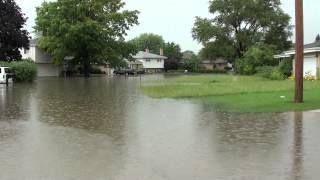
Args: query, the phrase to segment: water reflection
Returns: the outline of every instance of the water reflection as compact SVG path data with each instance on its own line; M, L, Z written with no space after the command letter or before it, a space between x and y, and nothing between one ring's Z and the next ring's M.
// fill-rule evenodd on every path
M186 100L152 99L139 94L140 78L114 78L93 78L89 80L80 78L66 79L38 79L35 84L16 85L7 89L0 89L1 94L0 117L0 179L69 179L97 179L132 180L149 179L156 180L179 179L190 180L199 179L204 180L257 179L261 180L280 179L299 179L316 180L319 175L317 165L320 160L320 147L318 113L229 113L215 112L211 107ZM142 82L152 79L167 78L162 76L144 76Z
M301 112L298 112L294 113L294 126L293 145L293 155L292 153L293 159L293 164L292 171L293 177L292 179L296 180L300 180L304 178L302 178L303 172L303 113Z

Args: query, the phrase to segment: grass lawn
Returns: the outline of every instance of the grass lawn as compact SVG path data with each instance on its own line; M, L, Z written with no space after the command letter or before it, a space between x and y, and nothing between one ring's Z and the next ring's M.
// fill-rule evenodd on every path
M240 112L277 112L300 111L320 109L320 81L305 81L305 103L301 104L293 104L294 88L294 81L290 80L278 81L274 81L258 77L248 76L215 75L197 75L195 76L186 76L158 81L153 81L145 82L142 87L143 93L151 97L158 98L192 99L192 100L201 102L211 106L217 111Z

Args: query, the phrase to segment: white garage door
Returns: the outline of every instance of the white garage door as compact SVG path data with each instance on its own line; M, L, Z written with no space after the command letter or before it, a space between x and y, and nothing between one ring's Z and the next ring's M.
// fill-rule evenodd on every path
M305 57L304 60L304 75L311 74L309 75L315 76L317 75L316 66L317 68L316 61L316 57Z

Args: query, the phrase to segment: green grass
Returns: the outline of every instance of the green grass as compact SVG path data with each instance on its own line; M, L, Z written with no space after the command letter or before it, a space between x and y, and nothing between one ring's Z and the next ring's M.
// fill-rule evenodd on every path
M143 93L151 97L158 98L192 99L192 100L206 104L213 107L214 110L219 111L242 112L275 112L302 111L320 109L320 81L305 81L305 103L301 104L294 104L293 102L294 82L290 80L278 81L274 81L262 78L250 76L213 75L198 75L196 76L186 76L158 81L153 81L145 82L142 87ZM281 96L285 96L285 98L281 98Z

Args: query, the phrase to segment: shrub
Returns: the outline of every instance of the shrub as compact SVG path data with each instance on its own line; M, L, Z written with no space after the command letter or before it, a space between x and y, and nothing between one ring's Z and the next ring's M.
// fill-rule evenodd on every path
M16 76L14 79L15 82L32 82L36 77L37 73L37 69L35 64L30 60L21 60L23 61L18 61L7 63L9 62L4 62L0 63L1 66L5 66L9 67L13 69L16 75Z
M237 73L245 75L252 75L256 73L256 68L260 66L274 66L278 64L278 61L273 58L274 51L272 46L266 44L260 43L252 47L246 52L242 58L237 60L235 69Z
M280 70L286 77L290 77L292 75L293 67L292 60L287 58L288 59L283 59L285 60L281 61L279 68L280 66Z
M262 67L257 67L256 70L257 73L255 74L258 76L266 78L270 78L271 74L273 71L274 67L270 66L260 66Z
M285 75L282 73L279 67L275 67L275 69L274 67L271 73L269 78L272 80L282 80L286 79Z

